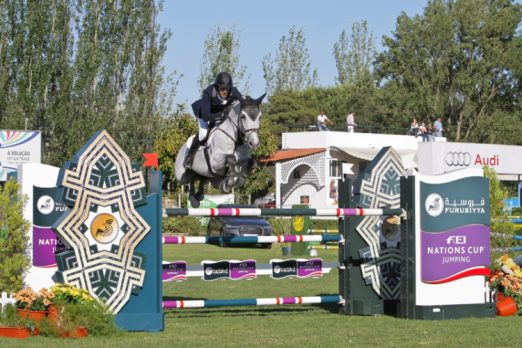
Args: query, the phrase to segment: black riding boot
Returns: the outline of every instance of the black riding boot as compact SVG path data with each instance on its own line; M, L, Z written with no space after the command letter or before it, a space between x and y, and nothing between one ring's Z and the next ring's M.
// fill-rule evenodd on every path
M194 159L196 153L200 145L199 134L196 134L193 141L188 154L183 163L183 166L187 169L191 169Z

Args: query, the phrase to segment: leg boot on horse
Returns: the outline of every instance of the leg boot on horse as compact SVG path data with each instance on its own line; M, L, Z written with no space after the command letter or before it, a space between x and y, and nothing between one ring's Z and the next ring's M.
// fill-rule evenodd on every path
M183 166L187 169L191 169L194 159L196 153L200 145L199 134L196 134L192 143L188 154L185 159L183 163Z

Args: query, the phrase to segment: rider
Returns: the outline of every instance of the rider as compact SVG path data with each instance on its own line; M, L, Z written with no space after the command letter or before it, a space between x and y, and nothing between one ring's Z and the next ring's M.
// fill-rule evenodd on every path
M231 75L226 72L220 72L216 78L215 83L206 88L203 93L202 98L192 104L193 111L199 122L199 133L195 136L188 154L183 163L184 168L191 169L194 158L202 140L206 138L210 122L214 122L223 121L232 108L232 104L242 96L240 92L233 86L233 81Z

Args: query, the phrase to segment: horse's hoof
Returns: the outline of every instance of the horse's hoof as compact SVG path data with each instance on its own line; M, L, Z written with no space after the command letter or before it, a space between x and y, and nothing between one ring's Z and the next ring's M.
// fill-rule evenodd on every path
M191 204L192 208L199 208L200 204L200 202L201 201L197 200L196 196L191 194L190 196L189 194L189 200Z
M203 201L204 199L204 195L203 193L201 194L196 194L195 197L198 201Z
M227 186L225 181L222 181L219 186L220 193L222 194L226 194L230 193L230 189L228 187L230 187L229 185L227 188Z

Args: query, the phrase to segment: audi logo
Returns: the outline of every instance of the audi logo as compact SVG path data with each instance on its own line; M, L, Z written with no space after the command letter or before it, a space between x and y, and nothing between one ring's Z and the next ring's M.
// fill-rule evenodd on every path
M446 154L446 164L450 166L469 166L471 162L471 155L467 152L450 152Z

